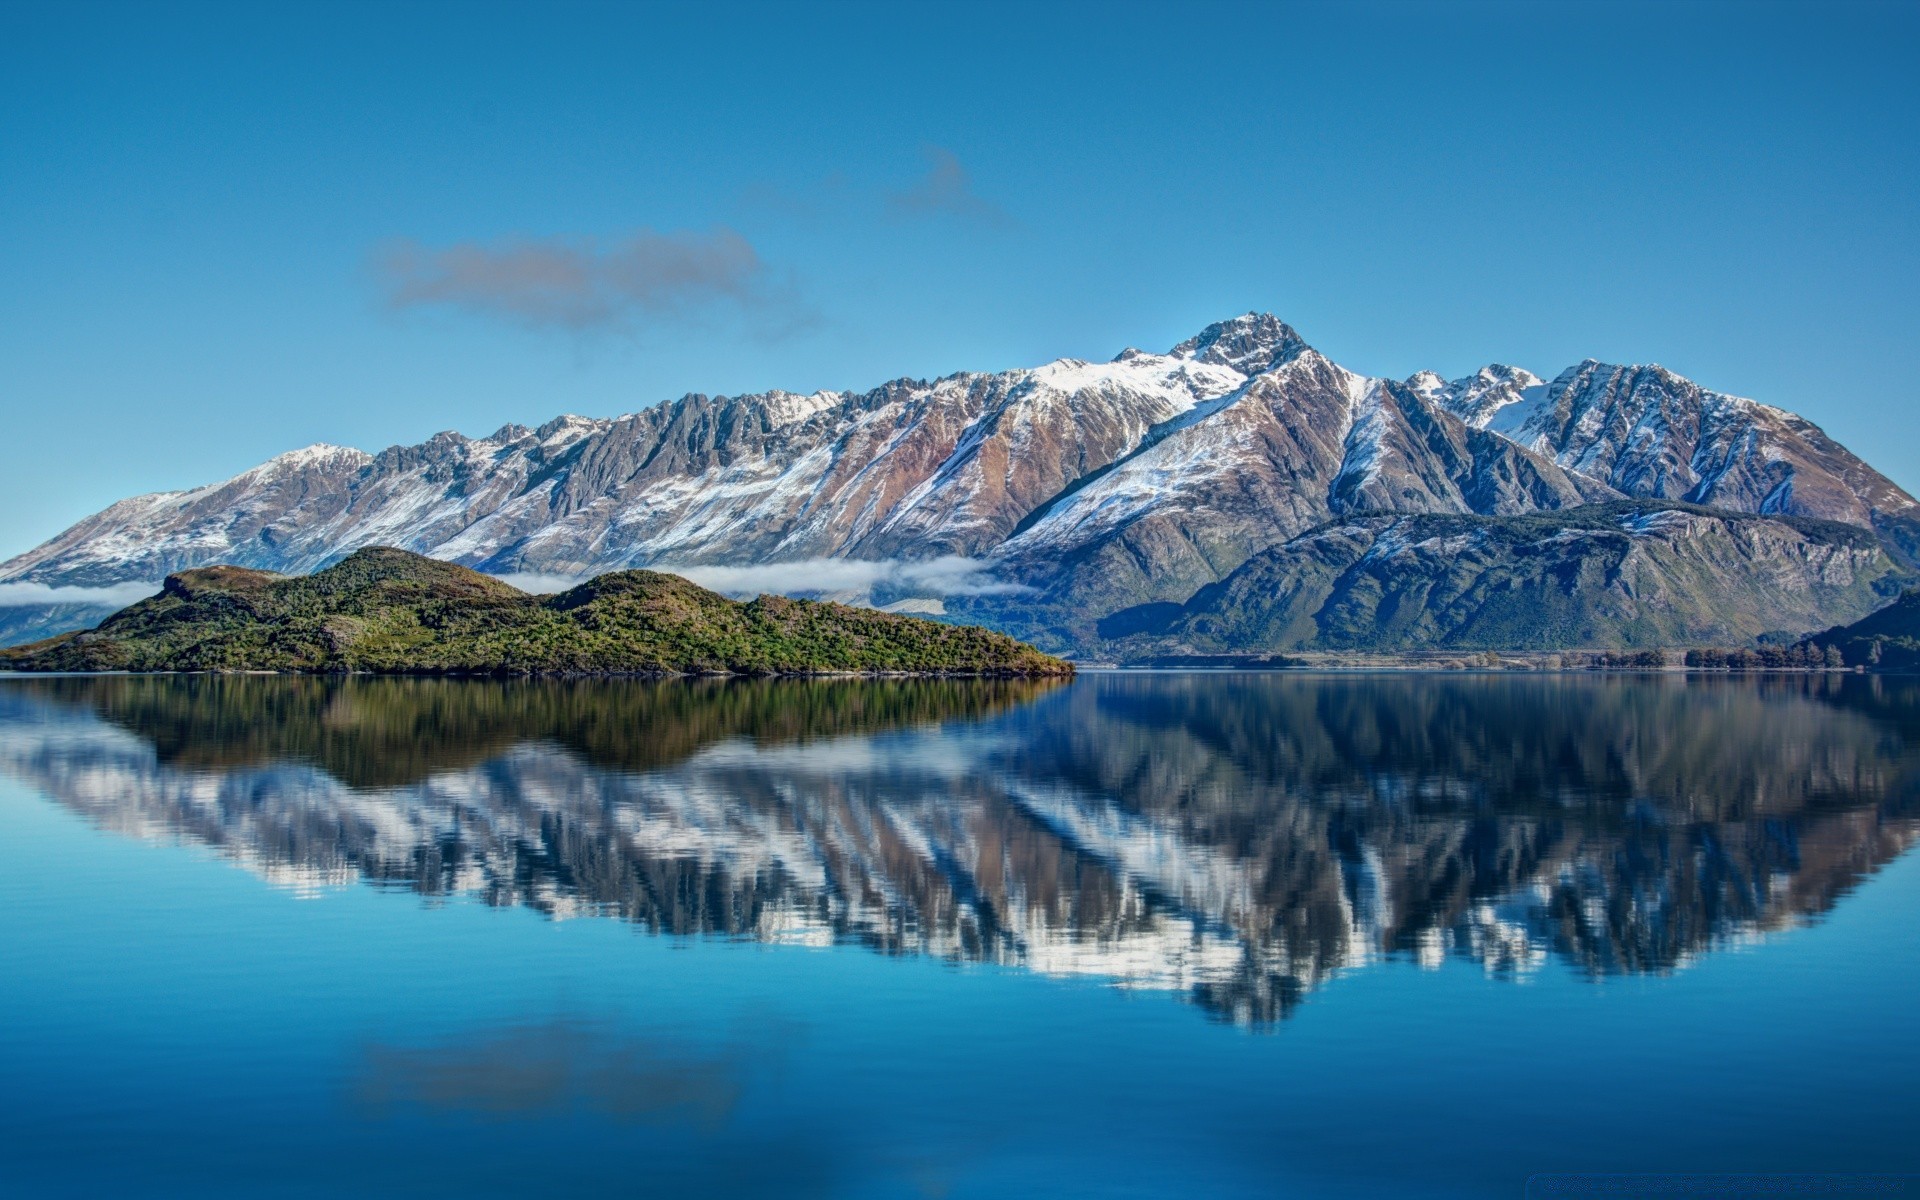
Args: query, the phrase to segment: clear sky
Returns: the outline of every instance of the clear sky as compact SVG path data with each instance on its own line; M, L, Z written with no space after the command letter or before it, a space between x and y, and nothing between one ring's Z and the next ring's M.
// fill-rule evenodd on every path
M1369 374L1464 373L1495 359L1551 375L1580 358L1662 363L1701 382L1803 412L1909 488L1920 487L1912 334L1919 311L1920 5L1621 4L875 5L126 5L0 3L0 557L19 551L122 495L218 480L282 450L322 440L375 450L451 428L476 435L560 413L623 413L687 391L810 390L1168 347L1212 320L1250 309L1273 310L1336 361Z

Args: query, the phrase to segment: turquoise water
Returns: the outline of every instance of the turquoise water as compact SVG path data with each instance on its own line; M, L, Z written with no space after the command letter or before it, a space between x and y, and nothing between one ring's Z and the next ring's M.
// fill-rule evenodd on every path
M246 679L0 679L0 1193L9 1196L1009 1196L1516 1196L1535 1171L1920 1171L1914 1007L1920 964L1920 687L1901 679L1093 674L1065 686L939 683L484 683Z

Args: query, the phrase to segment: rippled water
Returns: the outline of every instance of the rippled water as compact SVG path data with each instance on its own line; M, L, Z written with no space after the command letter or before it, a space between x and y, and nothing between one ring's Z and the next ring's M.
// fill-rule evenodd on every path
M484 682L163 677L0 679L0 955L0 1193L28 1195L1300 1195L1519 1196L1531 1172L1597 1170L1913 1171L1920 934L1920 681L1870 677L1344 676L1122 673L1059 682Z

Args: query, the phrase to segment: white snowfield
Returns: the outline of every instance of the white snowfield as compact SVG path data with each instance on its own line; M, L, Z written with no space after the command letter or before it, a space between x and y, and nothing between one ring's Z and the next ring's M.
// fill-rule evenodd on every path
M534 430L512 424L482 439L450 432L377 454L322 443L292 451L216 484L125 499L0 566L0 582L91 588L157 580L182 568L226 562L285 572L308 572L362 545L393 545L490 571L566 578L643 565L747 567L846 559L883 563L952 557L1029 573L1115 538L1146 517L1165 517L1199 543L1231 513L1262 509L1281 514L1240 536L1277 542L1337 513L1365 508L1504 512L1616 495L1681 499L1745 511L1824 517L1870 527L1915 519L1915 500L1802 417L1704 388L1657 366L1612 366L1588 359L1549 381L1498 363L1451 383L1428 371L1402 382L1359 375L1325 359L1273 316L1250 314L1217 324L1163 355L1127 350L1108 363L1063 359L1035 368L894 382L867 392L774 392L731 398L693 396L615 419L562 416ZM1486 500L1487 479L1509 480L1518 471L1542 480Z

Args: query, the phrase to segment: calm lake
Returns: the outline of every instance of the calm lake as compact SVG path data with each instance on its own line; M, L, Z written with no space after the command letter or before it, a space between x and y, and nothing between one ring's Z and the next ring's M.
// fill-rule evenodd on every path
M1870 677L1486 676L1114 673L1065 682L485 682L169 677L0 679L0 1195L38 1196L1129 1196L1514 1197L1535 1171L1920 1171L1920 855L1920 680Z

